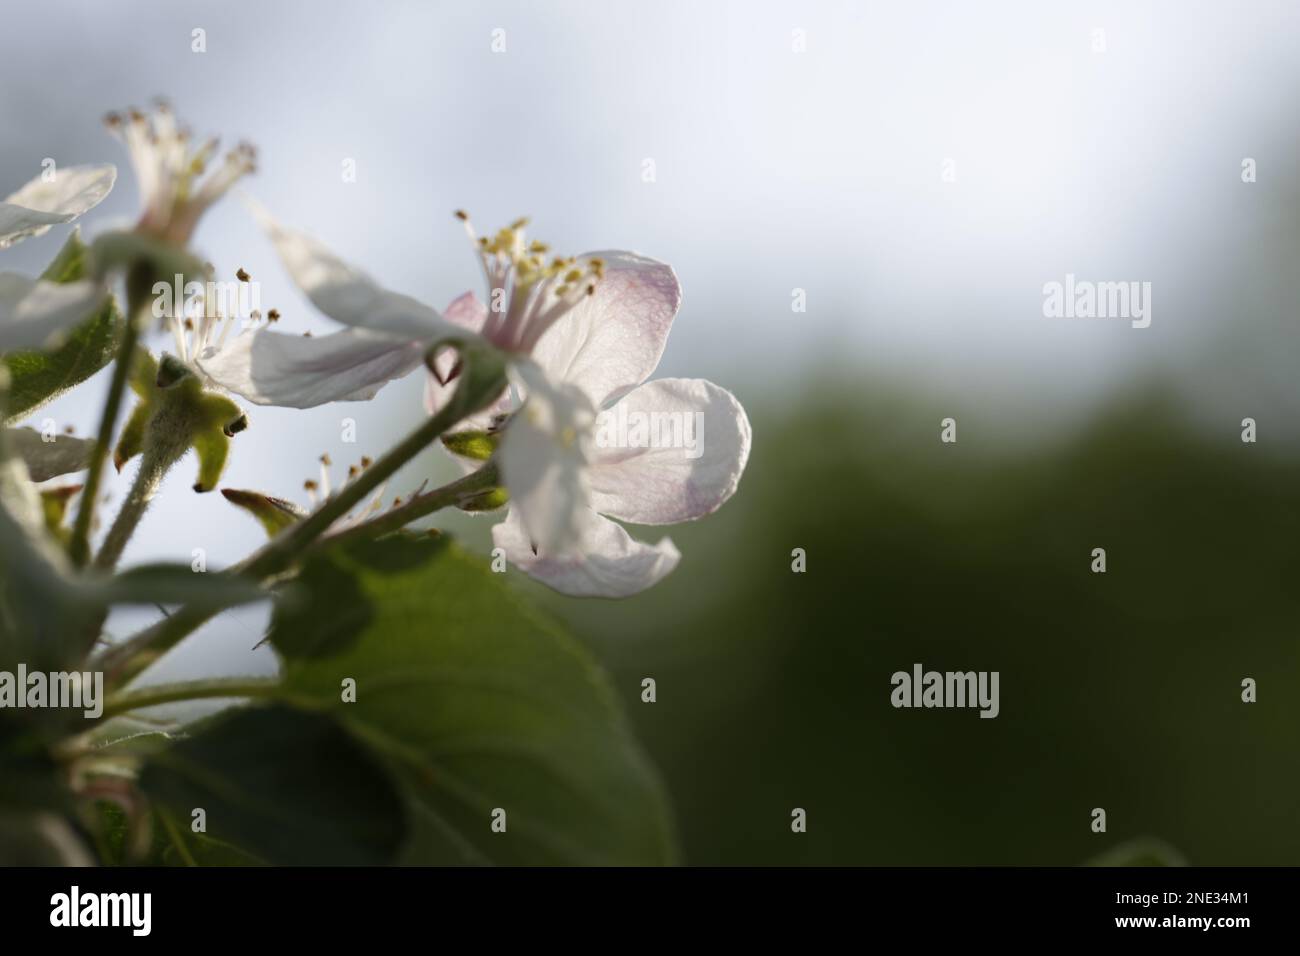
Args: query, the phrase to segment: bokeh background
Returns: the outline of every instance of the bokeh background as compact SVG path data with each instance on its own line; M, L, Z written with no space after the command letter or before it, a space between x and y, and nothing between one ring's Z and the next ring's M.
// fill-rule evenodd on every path
M5 2L0 37L0 193L39 174L42 160L119 163L118 188L83 224L88 233L133 219L138 199L123 151L99 124L104 113L164 95L196 131L255 142L262 163L246 190L392 287L440 306L480 279L452 209L466 207L484 229L525 214L559 251L627 247L673 263L686 296L658 374L708 377L734 390L751 413L756 448L737 497L712 518L670 532L685 556L674 577L630 602L578 602L516 582L574 629L602 660L673 797L685 860L695 863L1085 863L1142 839L1162 841L1164 860L1225 864L1300 864L1297 743L1300 391L1295 270L1300 258L1299 8L1289 2L1132 4L759 2L206 2ZM342 467L382 450L419 418L421 382L413 375L368 402L306 411L255 409L223 484L295 497L325 451ZM232 563L260 543L260 528L216 495L194 496L190 461L176 469L127 554L127 564L205 550L212 568ZM228 201L206 218L195 243L225 277L247 268L288 331L329 330L291 286L240 204ZM247 607L221 616L155 669L156 678L270 671L270 653L253 650L267 613ZM889 675L918 661L931 669L1001 671L1001 716L890 708ZM1042 285L1065 277L1152 282L1152 324L1042 317ZM103 375L38 414L92 433ZM61 229L5 253L4 268L37 273L63 240ZM393 494L452 473L433 453L401 472ZM483 549L488 518L442 521ZM121 634L152 619L143 611L113 618ZM939 443L942 418L958 420L958 444ZM1108 549L1108 573L1089 573L1092 548ZM808 810L808 833L790 833L791 808ZM1090 832L1091 808L1107 808L1108 833ZM1259 442L1240 442L1242 418L1258 421ZM1240 702L1242 678L1258 681L1258 703ZM807 549L808 572L791 573L791 549ZM640 703L645 676L657 679L658 702ZM356 419L357 444L342 444L343 419ZM1242 183L1244 158L1256 160L1258 182ZM206 31L206 53L192 52L192 30Z

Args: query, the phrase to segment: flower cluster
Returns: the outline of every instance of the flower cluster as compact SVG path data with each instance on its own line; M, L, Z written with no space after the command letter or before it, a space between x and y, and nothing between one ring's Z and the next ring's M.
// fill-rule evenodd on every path
M331 402L369 400L387 383L425 367L427 414L446 414L463 381L465 356L477 348L497 354L504 370L488 396L442 432L443 445L468 472L488 468L500 494L474 500L507 509L491 533L511 564L557 590L572 595L622 597L649 588L674 569L681 555L668 537L651 544L632 537L622 524L672 525L712 513L734 494L749 454L752 433L744 409L730 392L704 379L653 378L681 302L681 285L669 264L631 252L611 249L567 257L526 236L526 219L481 238L464 212L458 212L482 270L487 304L468 291L441 311L386 287L303 232L288 228L252 200L249 204L289 275L316 309L342 327L329 335L304 337L236 317L177 311L164 316L178 355L137 359L133 386L142 398L119 445L118 464L151 446L167 423L183 420L190 432L155 460L165 469L189 446L201 450L200 491L212 488L226 455L226 440L249 422L230 397L251 403L305 409ZM241 144L204 178L218 150L215 139L196 145L165 106L153 112L110 116L108 127L126 144L144 206L134 233L138 240L185 250L203 213L254 167L254 151ZM101 276L66 285L0 274L0 350L47 347L82 321L108 291ZM0 206L0 248L75 218L97 204L113 185L113 167L78 167L22 188ZM690 422L693 443L596 441L598 420L625 421L635 417ZM310 519L311 510L277 505L272 532ZM355 531L379 510L373 505L330 527ZM227 492L227 498L246 507L259 501L255 492Z

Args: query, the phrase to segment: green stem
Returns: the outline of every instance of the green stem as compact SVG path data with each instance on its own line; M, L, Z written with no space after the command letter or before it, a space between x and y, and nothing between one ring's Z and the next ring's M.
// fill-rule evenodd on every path
M200 425L194 405L194 393L179 388L158 393L152 415L145 429L140 467L131 488L103 543L94 563L96 570L112 571L168 471L182 459L194 442L194 437Z
M127 309L126 320L107 397L96 438L69 543L69 552L74 566L83 567L91 557L89 539L103 471L121 408L142 325L148 313L152 284L152 268L140 263L131 269L127 278Z
M403 465L435 441L462 417L462 411L453 402L426 421L397 445L373 463L302 521L287 528L231 571L260 579L284 571L301 552L356 506Z
M167 471L174 462L174 457L163 453L155 447L149 447L143 454L139 470L131 488L108 533L94 562L94 568L110 572L116 565L126 545L157 491Z
M216 611L188 605L123 641L105 649L91 667L104 673L106 686L111 689L127 684L154 663L183 639L214 616Z
M490 463L481 469L439 488L413 497L403 504L338 533L324 536L320 541L320 545L344 543L362 539L371 539L399 530L414 521L447 507L459 505L498 486L499 478L496 466Z
M215 698L264 698L274 695L278 687L277 681L270 678L214 678L150 686L138 690L123 692L109 697L105 702L101 719L105 720L135 710L172 703Z

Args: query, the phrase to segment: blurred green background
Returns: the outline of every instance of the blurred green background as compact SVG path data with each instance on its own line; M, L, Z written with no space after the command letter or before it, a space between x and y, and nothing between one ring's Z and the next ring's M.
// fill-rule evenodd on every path
M625 602L576 602L521 583L574 628L606 663L638 735L668 780L687 862L698 864L1079 864L1144 836L1163 840L1192 864L1293 864L1300 860L1295 749L1300 665L1296 644L1300 464L1241 441L1239 419L1194 429L1173 390L1152 386L1118 396L1092 418L1055 439L1015 440L1015 423L979 408L841 378L787 406L746 396L756 430L754 454L737 496L718 513L695 524L668 529L685 556L677 571L656 589ZM917 662L936 670L999 670L1002 714L979 720L976 710L893 709L889 676ZM958 443L939 442L939 421L950 415L958 420ZM807 834L790 832L793 807L808 810ZM791 549L807 549L807 573L791 573ZM657 681L657 703L640 702L642 677ZM1092 548L1107 550L1107 573L1090 572ZM1107 833L1090 831L1093 807L1107 809ZM1240 701L1244 677L1258 681L1258 703Z

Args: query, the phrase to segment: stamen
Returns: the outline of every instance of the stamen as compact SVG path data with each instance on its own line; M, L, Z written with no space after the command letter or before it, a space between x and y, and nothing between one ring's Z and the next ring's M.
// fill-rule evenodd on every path
M329 467L332 463L328 453L320 455L320 486L324 497L327 498L331 496L332 492L329 471Z

